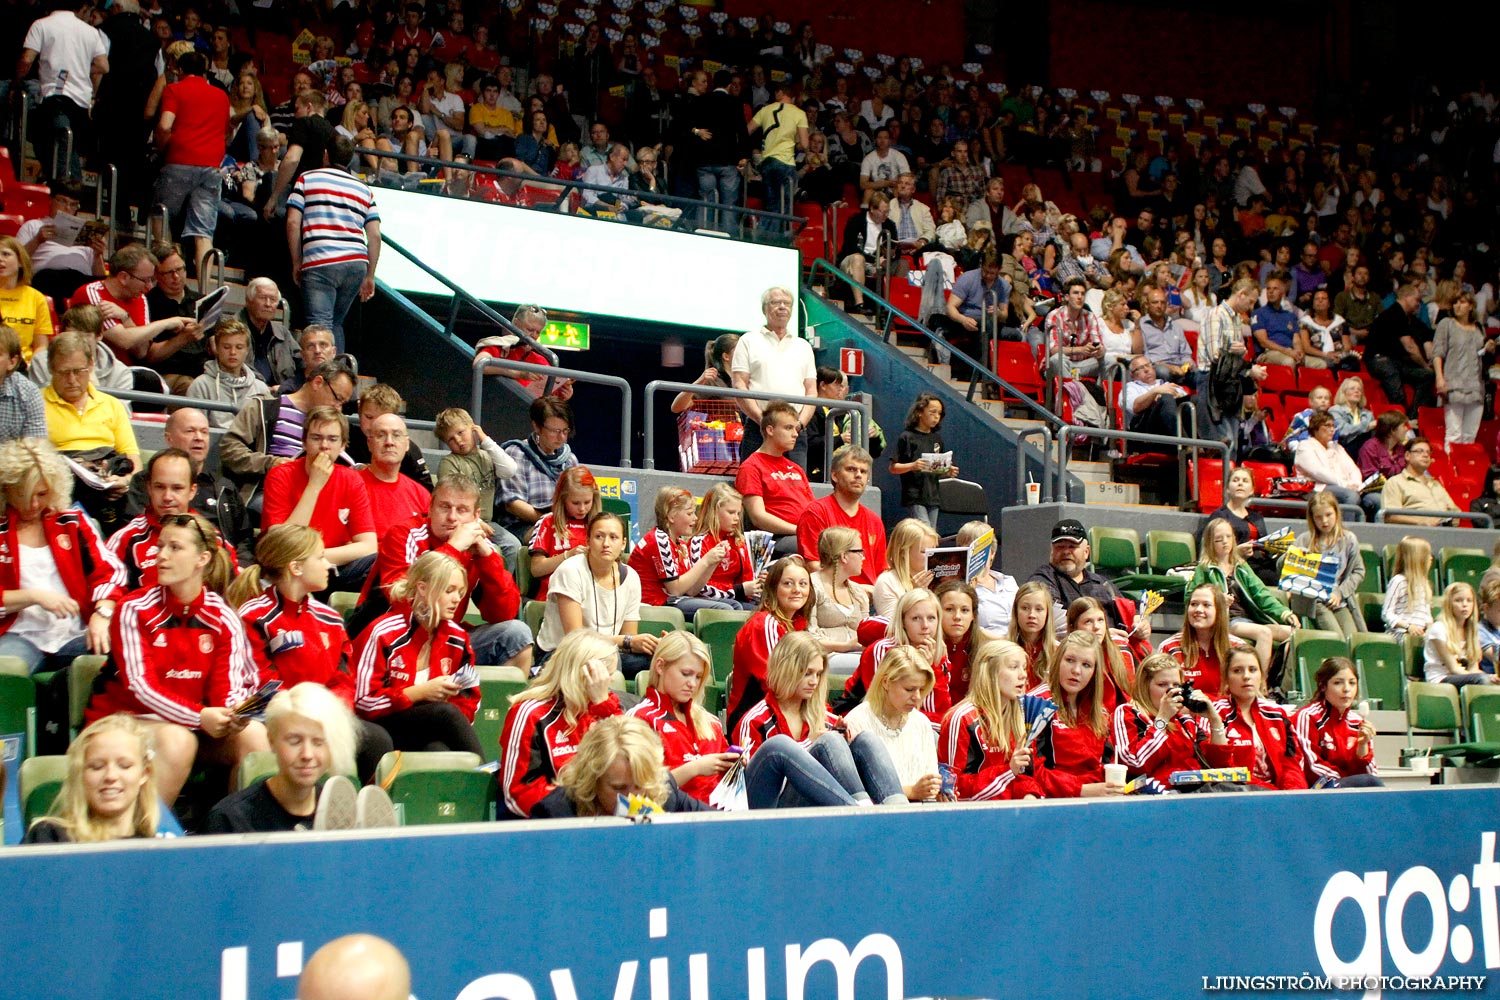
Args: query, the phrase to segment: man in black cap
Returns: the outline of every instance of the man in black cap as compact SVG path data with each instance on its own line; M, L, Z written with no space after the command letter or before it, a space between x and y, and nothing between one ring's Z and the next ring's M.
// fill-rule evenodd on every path
M1082 523L1075 519L1064 519L1057 522L1052 530L1049 563L1036 570L1029 579L1042 582L1050 589L1056 603L1055 620L1059 625L1064 621L1067 607L1079 597L1093 597L1101 602L1113 628L1125 628L1128 624L1122 617L1118 602L1125 600L1120 591L1105 577L1087 569L1090 551L1087 533Z

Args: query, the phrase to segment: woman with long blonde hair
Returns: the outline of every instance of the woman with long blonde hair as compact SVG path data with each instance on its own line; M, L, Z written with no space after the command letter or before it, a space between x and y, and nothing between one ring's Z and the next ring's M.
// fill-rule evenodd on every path
M1047 798L1094 797L1121 794L1123 788L1105 783L1103 767L1111 720L1105 710L1102 692L1103 651L1098 636L1082 630L1069 633L1058 643L1047 672L1047 690L1056 709L1037 739L1033 770Z
M708 811L708 806L679 788L665 766L663 746L657 734L645 721L625 715L602 720L584 735L571 759L558 775L558 784L531 812L532 818L560 818L614 815L620 798L643 797L656 803L668 812Z
M1351 639L1363 626L1355 617L1350 606L1366 571L1356 535L1345 528L1340 503L1327 489L1313 494L1307 505L1306 517L1309 530L1297 535L1295 543L1301 549L1336 559L1338 563L1334 585L1327 599L1317 599L1297 594L1291 596L1290 608L1304 618L1312 618L1318 628L1341 633L1347 639Z
M148 838L156 835L160 814L152 744L149 729L135 717L117 713L100 719L85 728L67 749L67 771L56 799L47 814L35 820L25 835L23 843L85 843L127 838Z
M1424 677L1430 683L1446 683L1461 686L1472 684L1493 684L1497 682L1496 675L1483 672L1480 665L1483 655L1478 636L1478 611L1476 595L1471 585L1462 581L1449 584L1443 594L1441 615L1427 630L1424 641Z
M887 569L876 578L873 593L873 609L877 616L888 618L892 616L896 602L903 594L913 589L930 587L933 577L932 571L926 568L926 550L938 546L939 538L935 530L922 520L908 517L900 521L890 534L887 549Z
M1382 620L1389 632L1398 638L1404 639L1408 633L1423 637L1433 622L1432 609L1433 598L1431 576L1433 557L1430 543L1423 537L1409 535L1403 537L1397 547L1392 576L1387 585L1382 607Z
M1031 727L1055 710L1044 699L1027 694L1028 658L1023 648L1009 640L989 640L982 645L971 662L969 693L953 707L943 720L938 742L939 762L954 772L954 795L959 801L1040 798L1043 789L1030 771L1034 755L1028 739Z
M706 804L720 777L739 756L731 752L718 718L703 707L704 692L712 677L710 649L696 636L686 631L671 631L662 637L649 668L649 686L642 701L627 712L647 723L659 736L673 781L688 795Z
M931 722L919 709L935 687L935 675L924 654L910 646L895 646L883 658L863 701L845 716L845 723L851 735L869 732L881 742L895 769L905 795L911 801L936 800L942 784Z
M566 635L530 686L514 696L500 736L500 785L506 808L514 815L525 819L552 790L561 770L569 761L590 727L597 721L622 714L619 699L610 689L618 664L618 650L608 637L588 630L579 630Z
M709 489L700 503L698 516L690 546L690 555L695 558L722 542L729 542L729 554L716 567L705 588L705 594L721 600L734 600L742 610L754 610L762 592L762 581L756 574L755 565L743 532L743 497L730 483L718 483Z
M869 732L848 738L838 717L827 708L826 658L818 641L803 631L786 636L773 650L767 668L765 697L744 714L737 729L737 742L747 758L746 791L750 809L812 805L892 804L908 801L883 745Z
M1018 588L1014 600L1012 614L1006 638L1020 646L1028 656L1028 688L1035 689L1041 685L1047 666L1056 648L1054 617L1054 599L1047 585L1039 581L1029 581Z

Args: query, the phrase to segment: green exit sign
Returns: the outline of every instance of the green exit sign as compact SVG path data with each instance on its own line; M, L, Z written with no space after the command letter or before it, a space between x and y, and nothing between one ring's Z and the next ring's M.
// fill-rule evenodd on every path
M588 350L590 345L590 325L586 323L552 321L545 326L539 338L540 343L557 350L572 351Z

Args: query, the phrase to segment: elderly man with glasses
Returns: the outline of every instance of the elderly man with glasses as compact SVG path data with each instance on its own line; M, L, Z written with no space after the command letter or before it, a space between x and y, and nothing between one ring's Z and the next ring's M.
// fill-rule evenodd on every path
M93 305L98 307L103 318L102 339L121 361L130 364L146 357L152 343L160 334L182 332L191 335L197 331L198 324L193 320L177 315L152 322L147 297L148 291L156 284L159 261L144 245L134 244L118 249L110 259L110 276L89 283L78 289L68 301L68 306Z

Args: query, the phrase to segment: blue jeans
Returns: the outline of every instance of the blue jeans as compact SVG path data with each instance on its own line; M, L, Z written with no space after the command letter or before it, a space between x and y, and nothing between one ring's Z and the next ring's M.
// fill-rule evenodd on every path
M1372 492L1361 495L1356 490L1344 487L1332 485L1325 485L1323 490L1329 493L1342 505L1351 505L1361 507L1365 520L1373 521L1377 512L1381 509L1383 498L1380 492Z
M698 611L705 609L728 610L739 610L739 603L734 601L709 598L693 597L683 597L669 600L667 605L681 610L686 620L691 622Z
M780 160L767 157L761 161L759 169L766 188L766 207L768 211L788 215L792 213L794 195L796 187L796 171L795 167ZM762 218L760 228L764 231L784 231L787 224L778 220L770 220Z
M328 327L333 331L337 353L344 353L346 349L343 322L349 310L357 300L368 269L367 264L361 260L320 266L302 270L300 276L305 312L305 324L316 324Z
M31 674L43 669L52 670L65 669L70 666L74 657L89 653L86 635L80 635L66 643L54 653L46 653L24 637L10 633L0 636L0 656L11 656L22 659Z
M44 177L53 177L54 158L58 165L57 175L79 180L82 173L81 150L90 137L86 134L90 122L89 111L63 95L54 95L43 100L33 113L30 120L31 137ZM72 130L72 148L65 162L61 157L66 145L65 130Z
M182 219L181 234L184 238L197 237L212 239L216 229L223 182L218 168L176 164L164 164L158 176L154 194L157 201L165 205L170 215Z
M806 750L789 737L777 734L756 750L746 770L747 801L752 809L845 805L873 802L883 804L906 802L898 777L883 747L872 734L861 734L850 744L841 733L826 732Z
M533 638L530 628L521 620L484 624L468 633L477 665L505 665L533 643Z
M697 171L700 200L716 203L722 206L738 206L741 178L738 166L731 164L718 166L698 166ZM715 213L705 207L703 218L704 227L727 232L732 224L730 213L722 211Z

